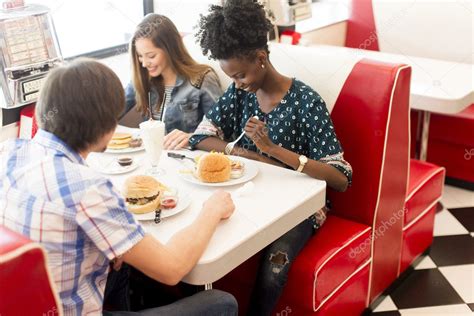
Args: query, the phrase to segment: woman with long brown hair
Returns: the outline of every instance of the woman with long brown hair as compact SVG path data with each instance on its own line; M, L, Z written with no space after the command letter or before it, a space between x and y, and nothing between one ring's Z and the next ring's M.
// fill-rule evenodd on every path
M137 27L130 43L130 51L132 67L132 83L126 87L126 113L133 108L140 112L143 119L151 118L162 119L165 124L167 133L164 144L165 149L177 149L187 146L189 137L201 121L204 116L222 93L218 77L211 67L207 65L199 64L190 56L176 27L170 19L162 15L156 14L148 14Z

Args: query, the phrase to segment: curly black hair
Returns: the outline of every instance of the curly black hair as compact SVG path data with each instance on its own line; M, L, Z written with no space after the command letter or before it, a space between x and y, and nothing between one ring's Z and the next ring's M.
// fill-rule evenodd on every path
M269 53L267 41L268 41L268 32L273 28L270 20L266 17L266 13L262 5L252 0L227 0L224 6L215 5L211 5L207 16L201 15L196 35L197 41L200 45L205 56L210 52L210 58L214 59L223 60L233 58L253 58L258 49L262 49Z

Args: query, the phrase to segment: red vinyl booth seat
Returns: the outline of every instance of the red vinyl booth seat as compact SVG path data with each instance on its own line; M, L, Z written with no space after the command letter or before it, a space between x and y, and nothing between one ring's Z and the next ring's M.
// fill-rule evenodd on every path
M285 298L276 310L284 310L286 305L291 306L296 309L309 311L313 310L317 312L322 309L326 309L325 305L335 299L345 290L351 292L355 295L359 294L361 299L355 302L357 307L351 306L357 310L363 310L365 306L366 296L368 292L368 278L360 278L356 280L361 270L368 269L371 259L370 253L371 241L371 227L335 216L328 216L327 221L319 233L314 236L302 251L292 267L291 278L285 290ZM360 294L353 288L364 289ZM351 285L348 289L342 287L346 284Z
M427 161L446 168L446 177L462 181L464 186L474 187L474 137L472 136L474 129L474 105L472 105L461 112L454 115L449 115L431 114L430 119L427 155ZM414 157L418 118L418 111L412 111L411 116L411 138L412 144L411 149L412 153L411 156Z
M331 114L337 134L345 151L345 157L351 164L354 171L352 185L344 194L328 190L328 195L332 203L333 214L317 233L297 258L290 271L288 283L276 311L283 310L283 306L292 306L302 315L358 315L397 278L401 253L402 219L391 223L393 215L404 208L409 164L409 115L408 106L411 69L406 66L363 60L355 65L344 85Z
M445 169L436 165L412 159L410 163L410 171L407 196L405 205L403 235L402 253L400 267L400 272L402 272L422 253L431 245L433 237L434 219L437 204L442 195L445 175Z
M403 221L395 217L404 208L409 168L409 109L408 109L411 68L407 66L373 62L364 62L356 65L346 82L336 102L332 115L337 134L345 151L345 156L354 169L352 187L343 193L328 191L335 215L368 225L372 230L369 290L367 297L367 305L375 299L397 278L400 259ZM346 315L358 315L362 310L347 311Z
M470 186L474 188L474 103L464 110L454 115L447 115L431 114L427 158L428 161L446 168L446 176L452 178L464 181L470 183Z
M412 159L410 162L410 170L407 195L405 209L404 226L410 225L414 221L424 212L426 212L428 206L440 200L443 192L443 185L445 173L445 169L436 165Z
M0 315L5 316L30 315L45 315L49 316L58 315L62 315L62 307L55 291L53 282L46 264L46 255L43 249L40 245L29 240L23 236L12 231L0 225Z

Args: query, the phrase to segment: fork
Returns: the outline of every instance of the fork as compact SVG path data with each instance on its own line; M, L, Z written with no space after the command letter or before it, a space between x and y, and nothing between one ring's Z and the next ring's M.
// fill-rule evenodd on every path
M155 210L155 215L154 222L155 224L159 224L161 221L161 209L159 208Z
M232 151L235 146L245 134L245 131L243 131L237 139L232 142L228 143L225 147L224 152L225 154L230 155ZM252 117L258 119L260 118L257 116Z

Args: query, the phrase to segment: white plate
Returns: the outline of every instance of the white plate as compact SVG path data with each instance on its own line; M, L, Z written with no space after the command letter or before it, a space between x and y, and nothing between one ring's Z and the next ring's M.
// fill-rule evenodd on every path
M215 187L230 186L244 183L249 181L253 179L258 173L258 168L255 162L250 160L235 156L228 156L232 160L241 160L245 165L244 174L239 178L235 179L231 179L225 182L213 183L207 183L203 182L196 178L192 172L180 172L179 174L182 179L188 182L200 185L207 186Z
M191 203L191 198L189 194L185 192L181 191L178 191L178 202L175 208L161 211L161 219L167 218L177 214L185 210ZM137 220L143 221L147 221L154 220L155 218L155 212L153 211L148 213L142 214L133 214Z
M118 157L113 157L101 155L90 154L87 160L88 165L93 169L101 173L111 175L122 174L130 172L138 168L140 164L140 159L134 159L131 165L123 167L118 164Z

